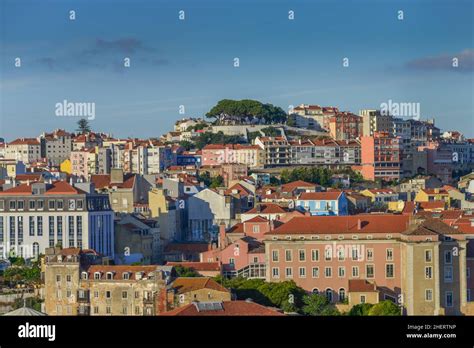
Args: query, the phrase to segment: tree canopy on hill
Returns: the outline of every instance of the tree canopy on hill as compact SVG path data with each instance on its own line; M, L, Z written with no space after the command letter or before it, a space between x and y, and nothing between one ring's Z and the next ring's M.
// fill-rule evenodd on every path
M258 101L248 99L238 100L222 99L205 115L209 118L213 118L217 120L224 115L240 118L242 121L246 118L254 119L253 118L263 119L267 124L280 123L285 122L287 118L286 112L282 109L271 104L264 104Z
M201 149L208 144L234 144L243 143L246 141L239 136L233 135L226 135L220 131L217 133L213 133L209 132L201 133L198 137L194 138L195 147L198 149Z

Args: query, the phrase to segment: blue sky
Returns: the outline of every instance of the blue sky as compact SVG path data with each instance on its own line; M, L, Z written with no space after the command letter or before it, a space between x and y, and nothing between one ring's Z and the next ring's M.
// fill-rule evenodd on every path
M251 98L277 105L287 110L289 105L304 103L338 106L342 109L357 112L362 108L378 108L382 102L420 102L422 118L434 118L441 129L458 129L468 136L474 137L474 3L469 0L362 0L358 1L318 0L211 0L188 1L98 0L1 0L0 5L1 32L0 99L0 136L9 140L22 136L33 136L57 128L74 130L77 118L55 117L55 104L64 100L75 102L95 102L97 115L91 126L96 130L109 132L118 137L143 137L158 136L170 129L177 118L200 117L219 100ZM454 70L450 65L452 57L458 57L460 66ZM131 68L123 68L124 57L131 58ZM69 10L76 10L76 21L69 21ZM186 20L178 20L178 10L185 10ZM21 69L14 66L15 57L22 59ZM240 58L240 68L233 68L234 57ZM404 21L397 20L398 10L404 11ZM342 67L343 57L349 58L349 68ZM295 20L288 20L288 10L294 10ZM179 115L179 105L185 105L186 115Z

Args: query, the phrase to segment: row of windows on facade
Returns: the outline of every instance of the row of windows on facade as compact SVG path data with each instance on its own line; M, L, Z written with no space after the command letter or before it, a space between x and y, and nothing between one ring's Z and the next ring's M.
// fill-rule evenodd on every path
M56 305L56 313L60 315L60 314L65 314L72 315L72 306L70 305L65 306L67 312L63 313L62 309L63 309L62 305ZM88 307L84 306L79 306L78 309L79 314L86 314L88 311ZM145 307L144 309L145 315L152 315L154 310L150 307ZM134 306L134 315L141 315L141 306ZM128 306L122 306L121 314L125 315L129 315ZM92 306L93 314L104 314L99 312L99 306ZM112 310L110 306L105 306L105 314L112 314Z
M394 278L395 266L394 264L385 264L385 278ZM365 275L367 279L371 279L375 277L375 265L366 265L365 269L366 269ZM359 266L351 266L351 278L360 278ZM325 278L332 278L333 272L333 267L324 267L324 274ZM272 278L280 278L280 267L272 267ZM293 278L293 267L285 267L285 278ZM338 269L338 277L343 279L346 275L346 267L340 266ZM298 274L299 278L306 278L306 267L298 267ZM311 267L312 274L312 278L319 278L320 276L319 267Z
M355 261L362 259L361 247L349 247L349 251L344 248L344 247L336 248L337 259L340 261L344 261L346 257L346 251L351 253L351 259ZM329 247L324 249L324 257L325 261L331 261L333 257L333 248ZM311 260L316 262L320 260L319 249L312 249L311 252ZM285 250L285 262L293 262L293 250L287 249L289 250ZM393 261L394 253L393 248L386 248L386 261ZM374 259L374 253L375 255L374 249L370 248L366 250L366 260L371 261ZM306 261L306 249L302 249L298 251L298 260L302 262ZM272 262L279 262L279 250L272 250Z
M10 244L15 244L16 238L18 236L18 242L23 242L24 230L24 221L23 216L9 216L9 228ZM55 232L58 240L62 240L63 234L63 216L57 216L48 216L48 225L49 237L54 240ZM82 240L82 216L76 216L76 220L73 216L67 216L69 241L74 241L75 237L75 231L78 240ZM28 226L29 236L33 237L36 236L43 236L43 216L28 216ZM4 217L0 215L0 242L4 242L5 231L4 222Z
M63 210L65 201L66 200L58 199L55 200L51 199L47 201L49 210ZM17 210L21 211L25 209L25 200L10 200L8 206L10 211L14 211ZM44 210L44 200L40 199L35 200L31 200L27 201L28 210ZM81 200L70 199L66 201L67 203L68 210L83 210L84 201ZM4 210L5 206L5 201L0 199L0 210Z
M153 295L152 291L143 291L143 295L142 297L140 291L133 291L133 295L135 299L140 299L142 298L146 300L153 299ZM78 299L88 299L89 290L79 289L77 293ZM113 298L111 290L107 290L102 292L104 298L109 299ZM56 298L60 301L63 297L64 290L57 289L56 294ZM129 298L129 291L123 290L121 293L121 299L125 300ZM66 295L65 297L70 300L73 296L72 290L65 290ZM93 292L93 299L97 299L100 298L100 291L97 290Z

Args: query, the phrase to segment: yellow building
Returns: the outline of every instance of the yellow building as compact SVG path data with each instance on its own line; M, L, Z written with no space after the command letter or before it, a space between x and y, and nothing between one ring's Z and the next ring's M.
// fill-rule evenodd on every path
M72 174L72 165L70 160L69 159L65 159L60 165L60 171L68 174Z
M14 178L15 177L19 174L24 174L25 172L25 166L22 161L18 161L14 159L0 159L0 179L1 177L2 171L6 177Z
M445 189L439 188L435 188L433 189L421 189L416 195L414 201L417 202L429 202L442 201L446 202L446 203L449 208L450 204L450 198L449 193Z

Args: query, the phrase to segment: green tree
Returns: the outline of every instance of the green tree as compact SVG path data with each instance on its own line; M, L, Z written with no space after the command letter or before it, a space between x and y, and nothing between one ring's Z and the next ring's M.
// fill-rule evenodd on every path
M385 300L376 304L369 310L368 315L371 316L397 316L401 315L401 310L399 306L398 306L393 302L389 300Z
M348 313L349 316L365 316L369 315L369 312L370 310L373 306L373 304L367 303L362 303L353 306Z
M78 126L77 131L81 133L82 134L90 132L91 130L88 119L82 118L77 123Z
M185 149L187 151L191 150L194 146L195 145L191 142L187 140L183 140L179 142L179 145Z
M177 277L200 277L202 276L193 269L188 267L180 266L179 265L174 267Z
M282 109L271 104L263 104L259 101L246 99L244 100L238 100L222 99L205 115L209 118L213 118L217 120L218 117L223 114L240 117L242 120L246 118L254 118L263 119L268 124L285 122L287 117L286 112Z
M316 316L332 316L340 314L337 308L332 304L328 300L325 295L315 294L312 294L303 296L303 302L304 304L302 308L302 312L307 315Z
M212 178L210 183L209 187L212 188L222 187L224 185L224 181L222 176L218 175L218 176Z

